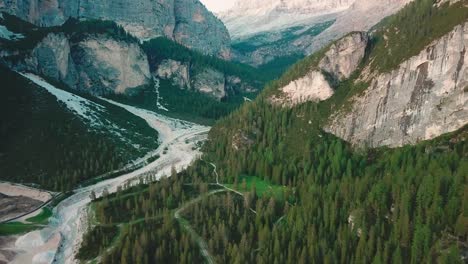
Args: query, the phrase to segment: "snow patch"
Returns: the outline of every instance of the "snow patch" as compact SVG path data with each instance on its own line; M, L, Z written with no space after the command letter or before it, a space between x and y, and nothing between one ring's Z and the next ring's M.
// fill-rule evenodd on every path
M160 86L160 80L156 78L154 80L155 84L155 88L154 86L157 96L157 105L158 109L168 112L170 111L165 107L164 107L161 102L162 96L161 98L159 90Z
M8 40L16 40L23 39L24 37L24 35L17 33L15 33L7 29L5 26L1 25L0 26L0 38L2 38Z
M105 110L105 108L97 104L73 94L63 90L57 88L48 83L43 79L36 75L28 73L19 73L34 83L44 88L53 95L60 101L64 103L68 109L75 113L84 119L90 121L91 125L98 126L96 125L101 125L100 116L96 112Z
M159 147L150 154L154 155L160 155L160 158L147 165L145 157L133 163L138 164L146 164L144 167L116 178L103 181L91 186L76 189L73 195L63 201L54 209L54 213L47 227L41 230L31 232L17 239L15 244L18 254L12 263L50 263L52 259L57 263L78 263L75 257L87 227L87 207L90 202L90 193L102 194L105 189L110 193L116 192L118 187L128 183L132 185L139 183L141 178L150 175L159 179L164 176L169 176L173 167L178 171L187 167L195 159L201 154L194 146L196 142L206 140L209 127L199 125L171 118L143 109L114 102L106 99L101 99L120 107L131 113L142 118L154 129L158 132L161 143ZM70 107L85 114L89 105L87 100L58 89L36 76L28 74L22 75L45 88Z

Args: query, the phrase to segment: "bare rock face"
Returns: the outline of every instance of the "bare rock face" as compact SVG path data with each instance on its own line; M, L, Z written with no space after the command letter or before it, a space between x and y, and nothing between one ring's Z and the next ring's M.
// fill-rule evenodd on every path
M163 79L171 79L174 85L178 86L182 88L191 88L190 79L190 75L189 66L181 62L169 59L167 60L163 60L159 65L156 71L156 77Z
M289 106L293 106L301 104L310 101L323 101L330 98L334 93L334 91L328 82L323 74L319 71L314 71L310 72L305 76L297 80L293 81L286 86L281 89L284 96L279 98L274 98L271 100L275 103L278 103Z
M350 77L352 73L356 70L365 55L366 48L368 43L368 36L364 33L353 33L343 38L339 41L333 44L325 54L324 58L319 62L319 68L328 73L336 80L341 81Z
M193 81L193 88L201 92L212 96L218 99L220 99L226 96L225 79L224 74L213 69L207 68L197 75Z
M229 34L224 24L210 12L206 8L199 0L174 0L174 7L175 27L171 38L187 47L200 51L205 54L217 55L222 58L226 59L230 59L231 56L230 47L231 42Z
M149 83L150 74L149 71L149 66L146 55L137 44L118 41L106 38L93 37L83 41L74 46L72 56L79 72L81 87L88 89L92 89L95 85L118 94L129 93L131 89L138 88Z
M81 19L97 19L114 21L125 28L131 34L143 40L163 36L170 38L186 46L200 51L206 54L217 55L226 58L230 58L230 38L227 30L222 23L197 0L111 0L103 0L99 1L91 0L0 0L0 11L4 11L37 25L44 26L55 26L63 24L70 17Z
M282 95L271 98L272 103L284 105L291 107L305 102L312 101L317 102L327 100L335 93L332 87L334 80L327 80L325 74L330 75L333 79L341 81L350 77L352 73L356 71L365 55L365 51L368 43L368 36L362 32L356 32L348 35L332 44L325 53L323 57L319 62L317 67L313 67L305 76L291 82L281 89Z
M59 82L63 82L72 88L98 95L115 93L120 94L129 93L133 89L149 84L150 80L150 75L147 57L137 44L119 41L102 36L97 36L89 37L77 43L72 43L63 33L49 33L33 50L22 64L15 66L20 69L30 71Z
M446 133L458 130L468 123L468 22L457 27L451 32L432 43L418 55L402 63L398 68L389 73L379 74L372 79L370 87L361 95L355 96L350 112L343 111L332 117L326 130L354 144L372 147L385 146L396 147L408 144L414 144L422 140L429 140Z
M326 30L317 36L304 36L294 41L293 45L300 47L306 51L306 54L312 54L328 44L332 40L337 39L353 31L368 31L370 29L384 18L397 12L407 4L414 0L356 0L348 9L337 17L335 23Z
M208 67L195 71L191 69L190 63L177 61L175 60L167 59L162 61L157 65L153 65L155 69L153 74L157 78L171 81L174 86L183 89L195 90L215 98L215 99L220 100L225 97L226 97L229 91L238 91L247 93L257 91L254 87L240 78L236 76L229 75L215 69Z
M26 60L26 64L29 68L28 70L32 71L39 75L48 77L58 81L62 81L66 83L77 83L77 72L71 56L71 45L67 37L62 32L57 34L48 34L34 49Z

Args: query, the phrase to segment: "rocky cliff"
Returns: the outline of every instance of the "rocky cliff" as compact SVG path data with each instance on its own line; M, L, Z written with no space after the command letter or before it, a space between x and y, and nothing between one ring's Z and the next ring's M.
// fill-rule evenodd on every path
M0 11L5 11L37 25L44 26L54 26L63 24L69 17L84 19L98 19L115 21L133 35L141 39L148 39L160 36L165 36L191 48L196 49L207 54L216 55L226 58L230 58L230 38L227 30L222 23L197 0L131 0L94 1L86 0L50 0L46 1L36 0L0 0ZM205 34L208 30L211 34Z
M246 93L257 91L254 87L245 82L238 76L226 74L218 70L208 67L206 67L201 70L195 71L191 69L190 63L177 61L171 59L167 59L154 66L156 69L154 73L155 77L167 80L171 80L174 86L183 89L195 90L213 97L219 100L227 96L229 91L236 91Z
M432 139L440 135L460 129L468 123L468 51L468 22L456 27L449 33L432 43L417 55L400 64L398 68L388 73L370 73L366 71L362 78L370 82L370 86L364 93L354 97L350 111L343 110L332 117L326 130L350 142L360 145L367 145L371 147L386 146L395 147L407 144L413 144L419 141Z
M97 95L110 94L129 94L135 89L150 83L150 75L147 57L137 44L116 40L104 35L93 35L78 41L71 40L63 33L50 33L27 55L25 59L13 66L18 70L29 71L65 84L74 89L81 90Z
M280 88L281 94L270 99L275 103L283 105L292 106L309 101L323 101L330 98L334 93L333 87L335 83L349 78L357 69L365 55L367 44L368 46L368 37L366 33L360 32L354 32L330 45L324 52L323 56L319 58L318 63L311 63L317 65L312 65L304 75L304 76L292 81L287 85ZM316 58L310 58L313 60Z

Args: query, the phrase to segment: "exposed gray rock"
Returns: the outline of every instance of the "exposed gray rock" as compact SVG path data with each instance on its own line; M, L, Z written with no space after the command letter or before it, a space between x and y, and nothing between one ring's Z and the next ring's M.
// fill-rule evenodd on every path
M200 73L195 76L193 83L193 88L203 93L211 95L218 99L220 99L226 96L225 78L224 74L209 68L207 68Z
M291 107L297 105L310 101L317 102L326 100L333 96L334 92L333 88L331 86L326 79L323 73L317 70L312 70L303 77L297 80L292 81L287 85L281 89L281 96L272 96L271 101L275 104Z
M398 68L389 73L379 74L372 78L370 87L362 94L354 97L350 111L343 110L331 118L326 130L348 141L358 145L366 145L372 147L385 146L396 147L408 144L413 144L423 140L429 140L446 133L458 130L468 123L468 51L468 22L457 27L452 31L440 39L433 42L418 55L402 63Z
M325 54L324 58L319 62L319 68L328 73L336 80L341 81L350 77L351 75L358 67L365 55L366 49L368 42L368 36L364 33L360 32L358 33L352 33L333 44L331 46Z
M150 78L149 67L146 55L137 44L114 40L105 36L95 36L89 37L77 43L71 42L63 33L50 33L35 47L25 61L15 66L17 69L30 71L59 82L63 82L72 88L86 91L98 95L114 93L120 94L131 93L132 89L141 87L150 83Z
M355 32L346 36L332 44L324 54L317 66L313 67L302 77L289 83L289 84L281 88L281 95L270 98L272 103L291 107L305 102L312 101L318 102L326 100L334 95L333 84L337 81L341 81L347 79L357 70L365 55L366 48L368 43L368 37L366 33L362 32Z
M178 86L182 88L191 88L190 77L190 71L188 65L178 61L167 59L169 60L163 60L159 65L156 71L156 76L162 79L171 79L174 85Z
M342 37L350 32L357 31L367 31L382 20L382 19L395 13L413 0L355 0L355 2L345 11L340 14L333 25L319 35L317 36L303 36L292 43L304 50L305 50L306 54L311 54L319 50L325 46L331 41Z
M200 71L192 71L190 63L185 63L178 61L167 59L155 66L156 69L154 74L158 78L172 81L172 84L181 89L193 89L211 96L219 100L227 96L229 91L237 91L249 93L257 91L254 87L248 83L244 82L240 77L227 75L217 70L208 67L203 69Z
M205 7L199 0L175 0L174 6L175 26L172 38L178 42L190 48L198 50L206 54L214 54L226 59L230 59L231 56L230 47L231 42L229 34L223 23L210 12Z
M229 34L223 23L210 12L197 0L111 0L102 0L98 1L90 0L50 0L46 1L40 0L0 0L0 11L5 11L37 25L46 26L54 26L63 24L69 17L84 19L98 19L114 21L122 26L129 32L142 40L162 36L173 39L186 46L200 51L206 54L217 55L226 58L230 58L230 39Z

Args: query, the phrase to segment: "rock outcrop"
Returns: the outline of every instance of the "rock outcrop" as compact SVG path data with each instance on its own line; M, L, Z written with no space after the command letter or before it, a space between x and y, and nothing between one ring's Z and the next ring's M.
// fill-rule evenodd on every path
M91 19L97 19L115 21L133 35L143 40L161 36L165 36L189 47L211 55L218 55L225 58L230 58L230 39L229 34L223 23L210 12L197 0L160 0L156 1L150 0L103 0L99 1L85 0L50 0L46 1L38 0L0 0L0 11L4 11L37 25L44 26L55 26L63 24L68 18Z
M353 31L367 31L382 20L384 18L397 12L413 0L355 0L355 2L345 11L338 16L335 23L317 36L303 36L294 41L292 44L305 51L306 54L311 54L319 50L333 40L341 37Z
M368 37L365 33L359 32L349 34L349 35L332 44L319 64L319 68L331 75L332 78L339 81L342 81L350 77L351 75L357 68L361 62L365 54L368 43Z
M208 68L206 68L194 78L193 83L193 88L203 93L211 95L216 98L220 99L226 96L225 78L224 74L218 71Z
M191 87L190 76L190 72L189 65L175 60L168 59L162 61L157 68L155 75L159 78L168 80L172 80L173 84L181 88L186 88L190 89Z
M330 98L334 93L333 89L322 72L314 70L309 72L303 77L297 80L293 81L286 86L281 89L283 96L279 98L274 98L273 101L284 105L293 106L309 101L323 101Z
M208 67L198 71L193 71L189 63L185 63L175 60L167 59L162 61L157 65L152 68L155 68L154 76L160 79L171 80L173 85L181 89L190 89L195 90L213 97L219 100L227 96L229 91L252 92L257 91L254 87L236 76L227 75L215 69Z
M396 69L388 73L378 74L372 78L369 88L362 94L354 97L350 111L343 110L331 118L326 130L348 141L358 145L366 145L370 147L386 146L395 147L416 143L423 140L429 140L446 133L458 130L468 123L468 22L456 27L448 34L432 43L418 55L407 60Z
M341 81L350 77L352 73L356 71L365 55L366 49L368 42L368 37L366 33L360 32L355 32L346 36L332 44L326 51L316 67L312 67L306 75L298 79L291 82L279 90L283 93L279 96L275 96L270 100L274 103L289 106L294 106L309 101L323 101L329 99L334 93L333 86L336 81Z
M110 94L114 93L121 94L126 94L131 93L133 89L150 84L150 76L149 65L146 56L137 43L131 43L115 40L106 36L99 35L95 36L90 36L78 42L72 42L64 33L50 33L34 48L24 61L14 66L17 70L29 71L56 81L65 83L71 88L88 92L97 95Z

